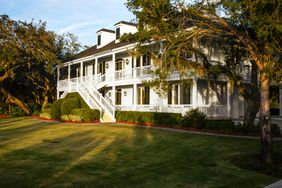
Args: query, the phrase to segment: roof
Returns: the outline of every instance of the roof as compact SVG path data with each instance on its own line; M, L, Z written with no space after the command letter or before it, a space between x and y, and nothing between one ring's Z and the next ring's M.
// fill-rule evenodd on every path
M129 22L123 21L121 21L117 23L113 26L119 25L117 24L122 24L134 26L137 26L137 24Z
M98 49L97 46L97 45L91 47L75 55L68 60L68 61L72 61L73 60L82 58L93 55L106 51L110 50L124 46L131 44L133 44L133 42L121 42L115 43L115 40L113 40L113 41L106 45Z
M108 29L104 28L101 29L96 32L97 33L103 31L112 33L116 33L114 32L116 31Z

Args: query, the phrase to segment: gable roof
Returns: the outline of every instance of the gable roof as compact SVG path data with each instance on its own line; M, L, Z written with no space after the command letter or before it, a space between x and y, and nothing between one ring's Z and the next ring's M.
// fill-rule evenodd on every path
M113 40L113 41L103 47L102 47L98 49L97 50L97 45L91 47L73 56L65 62L70 61L72 61L73 60L82 58L93 55L106 51L115 49L116 48L122 47L130 44L133 44L133 42L121 42L115 43L115 40Z
M99 30L95 33L98 33L102 31L111 33L115 33L115 31L113 30L108 29L104 28L103 28Z
M119 25L117 24L122 24L134 26L137 26L137 24L130 22L125 21L121 21L117 23L113 26Z

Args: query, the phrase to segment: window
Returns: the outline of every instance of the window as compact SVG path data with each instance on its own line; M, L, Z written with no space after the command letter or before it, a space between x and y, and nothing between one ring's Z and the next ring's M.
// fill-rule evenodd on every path
M151 65L151 61L150 56L146 55L143 55L143 66L146 66Z
M119 39L120 37L120 28L116 28L116 39Z
M145 105L150 104L150 91L149 87L138 87L138 94L137 92L138 98L138 104L141 105Z
M116 105L121 105L121 96L122 98L121 93L121 89L117 89L116 92Z
M115 70L118 70L116 71L121 70L123 69L123 60L122 59L118 59L117 61L116 59Z
M180 87L180 104L191 104L191 87L188 85L184 85Z
M97 40L97 44L98 46L101 45L101 35L98 35Z
M171 85L171 88L168 93L168 104L177 105L178 103L178 96L179 90L178 92L179 86L178 84L173 84L175 85Z
M140 57L139 55L136 59L136 67L140 67Z
M172 86L171 84L171 89L168 90L168 104L171 105L187 104L191 104L191 89L189 85L187 85L173 84Z

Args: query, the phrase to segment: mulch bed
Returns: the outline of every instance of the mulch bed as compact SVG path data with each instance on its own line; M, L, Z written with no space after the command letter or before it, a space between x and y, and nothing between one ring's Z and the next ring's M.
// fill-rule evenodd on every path
M9 116L5 114L0 114L0 119L5 119L9 118Z

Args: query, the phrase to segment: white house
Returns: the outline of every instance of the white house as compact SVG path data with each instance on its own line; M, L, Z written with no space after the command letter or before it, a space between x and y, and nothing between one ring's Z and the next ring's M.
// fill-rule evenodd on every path
M68 92L79 92L90 107L100 109L102 116L102 121L115 121L115 110L130 111L144 111L159 112L184 113L194 108L198 108L209 116L217 118L238 118L243 116L245 108L243 97L239 95L237 90L230 87L227 77L223 76L218 79L215 87L211 89L207 81L195 76L190 76L194 83L190 86L182 86L179 82L179 75L176 73L172 74L169 80L172 86L166 97L161 97L151 88L145 87L142 81L154 79L154 75L150 74L150 70L154 69L153 63L151 58L145 55L138 57L133 57L129 55L128 50L135 47L135 43L121 42L118 39L125 33L133 33L137 31L135 24L123 21L115 23L115 30L103 29L96 32L97 41L96 45L74 56L72 60L66 62L58 68L57 93L57 98L63 98ZM241 67L240 73L246 82L249 82L250 71L250 67ZM213 52L210 56L211 60L218 60L223 61L223 57ZM280 88L280 101L282 100L282 91ZM282 115L281 109L279 114Z

